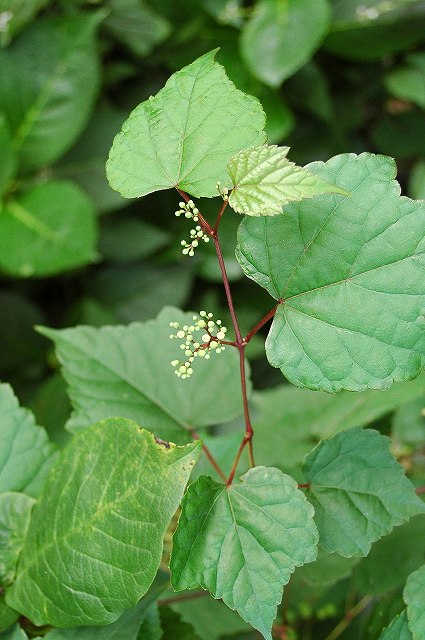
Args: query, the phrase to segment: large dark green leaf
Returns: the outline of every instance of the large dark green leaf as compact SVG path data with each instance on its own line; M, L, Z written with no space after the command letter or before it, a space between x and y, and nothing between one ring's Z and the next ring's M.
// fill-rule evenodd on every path
M320 535L320 544L330 553L336 552L347 557L367 555L373 542L391 531L393 527L403 524L412 516L425 512L425 505L415 493L414 487L404 474L404 469L391 454L389 448L390 440L373 430L357 428L338 434L329 440L323 441L307 456L303 468L306 478L310 485L308 496L315 508L315 517Z
M122 130L115 138L107 165L107 173L111 186L125 197L139 197L155 191L177 187L195 196L217 196L216 181L227 182L226 163L239 150L265 141L264 127L265 117L258 100L239 91L227 77L222 66L213 60L217 51L211 51L171 76L164 87L157 95L142 103L131 113Z
M317 552L317 531L313 521L313 511L294 480L275 468L255 467L228 488L206 476L202 476L190 486L182 503L182 512L174 538L171 562L172 584L175 590L192 589L199 586L210 591L215 598L220 598L232 609L237 610L241 617L261 632L267 640L271 640L271 627L282 596L282 588L289 580L295 568L315 559Z
M8 201L0 215L0 269L9 274L22 277L37 276L48 276L86 264L94 260L97 233L94 209L90 201L82 190L73 183L65 181L53 181L33 187L22 195Z
M256 4L253 16L244 28L241 42L242 54L254 75L267 84L277 86L306 63L318 47L327 30L330 16L330 9L328 0L284 0L262 0Z
M95 425L75 437L63 451L52 468L33 515L22 553L15 582L7 593L7 604L24 614L37 625L52 624L58 627L107 624L116 621L124 610L134 606L149 588L156 574L162 553L163 537L178 506L192 468L199 454L199 442L182 447L158 444L150 433L138 427L136 423L123 419L112 419Z
M35 424L34 417L28 410L21 408L9 385L0 384L0 419L1 441L2 445L0 449L0 493L12 491L26 493L32 496L37 497L44 482L48 469L51 464L54 447L49 441L46 431Z
M0 0L0 13L2 16L2 27L0 31L0 45L4 46L8 45L14 35L22 29L26 24L30 22L38 11L48 4L49 0Z
M400 189L395 179L395 165L392 159L365 153L358 156L351 154L337 156L326 163L314 163L307 168L330 183L336 183L351 193L350 197L327 195L287 206L283 215L270 218L247 218L241 223L237 256L245 273L266 289L280 302L266 344L268 360L296 385L324 391L385 389L396 380L407 380L417 376L425 362L424 314L425 310L425 203L399 197Z
M175 374L170 362L179 356L180 351L176 342L169 339L171 321L191 324L193 314L184 314L179 310L168 307L161 312L156 320L124 326L95 328L85 327L61 330L41 329L42 333L55 341L58 357L63 367L65 377L69 385L69 393L74 405L74 414L68 424L70 430L75 431L88 426L97 420L118 415L134 419L160 436L178 442L185 442L191 437L187 430L232 419L243 411L238 373L239 361L237 353L231 348L207 361L199 359L189 380L181 380Z
M13 42L7 50L0 51L0 110L5 113L12 131L15 149L20 152L22 171L34 170L55 161L72 143L81 132L89 117L99 84L99 71L94 36L99 20L99 14L89 15L82 14L76 17L54 18L39 21Z

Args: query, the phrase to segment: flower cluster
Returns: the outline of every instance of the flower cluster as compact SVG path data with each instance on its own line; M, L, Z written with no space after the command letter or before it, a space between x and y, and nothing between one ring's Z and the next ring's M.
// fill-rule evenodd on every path
M209 242L209 237L202 229L200 225L198 225L190 231L190 243L184 240L181 241L182 248L182 253L191 257L194 256L195 249L199 245L199 241ZM178 218L183 214L186 218L191 219L196 222L199 220L199 211L191 199L187 203L183 202L179 202L179 209L174 213Z
M222 343L226 336L227 328L223 326L221 320L213 320L213 314L205 311L200 311L199 316L193 315L193 324L180 326L179 322L171 322L169 326L176 330L176 333L170 335L170 339L177 339L181 340L180 349L183 350L186 357L186 361L174 360L170 363L175 369L175 374L183 379L188 378L193 373L192 364L196 356L197 357L209 359L212 352L219 353L225 350L225 346ZM197 333L202 333L202 335L196 336Z

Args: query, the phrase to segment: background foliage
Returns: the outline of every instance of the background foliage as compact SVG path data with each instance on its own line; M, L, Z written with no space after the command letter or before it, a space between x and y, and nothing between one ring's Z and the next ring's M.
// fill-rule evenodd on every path
M0 379L12 385L21 404L31 408L35 417L21 409L8 386L0 386L3 445L19 420L20 429L14 454L0 464L1 513L7 512L11 491L28 493L28 501L16 508L23 524L34 499L38 497L55 444L61 449L72 433L106 416L103 409L70 392L76 411L73 415L57 359L72 347L76 362L81 342L107 344L119 340L136 340L141 351L177 312L165 311L153 322L165 304L187 309L208 308L229 324L214 249L206 244L189 261L180 254L181 223L172 216L179 196L163 191L133 202L125 200L107 185L104 167L111 141L132 108L159 90L171 73L218 46L217 58L238 88L258 97L266 110L268 142L291 145L290 159L302 165L340 153L369 151L394 156L404 194L425 199L425 3L421 0L260 0L246 3L235 0L92 1L76 0L0 0L0 336ZM301 479L303 458L319 440L351 427L371 426L391 438L391 448L416 485L425 485L425 377L394 385L388 392L341 393L331 396L284 385L281 373L266 364L261 333L248 346L254 391L251 396L258 463L268 463ZM320 554L318 563L296 569L283 603L275 629L276 638L325 640L342 619L343 627L332 638L378 640L384 627L404 608L402 593L407 577L425 561L425 516L419 515L377 542L365 559ZM101 638L253 639L260 637L235 615L209 596L175 603L171 592L162 594L160 611L149 609L147 600ZM220 396L220 386L230 387L219 367L204 371L202 386L216 391L216 407L205 407L204 397L191 393L193 404L175 416L172 407L183 391L170 370L165 418L152 407L149 375L143 383L143 398L126 417L164 429L157 435L172 439L179 422L193 420L216 435L208 444L228 472L241 426L236 393ZM270 297L245 278L233 253L239 216L230 212L222 221L223 248L242 327L247 331L270 309ZM120 328L52 333L58 350L56 357L49 342L32 328L37 325L60 328L83 324L94 327L152 321L117 338ZM149 374L164 376L154 363L170 360L168 342L158 343ZM51 640L94 638L93 631L48 631ZM403 637L403 613L384 635L386 640ZM0 599L0 620L4 630L15 620ZM22 640L24 632L12 626L1 638ZM114 393L130 393L118 371ZM202 459L194 473L215 473ZM346 616L360 602L362 611L351 623ZM81 372L78 365L66 373L68 383ZM406 590L414 610L415 581ZM30 449L35 454L24 464L22 454ZM231 381L232 354L228 354L227 372ZM25 627L30 638L41 632ZM208 215L210 203L206 200L202 211ZM35 422L47 430L33 430Z

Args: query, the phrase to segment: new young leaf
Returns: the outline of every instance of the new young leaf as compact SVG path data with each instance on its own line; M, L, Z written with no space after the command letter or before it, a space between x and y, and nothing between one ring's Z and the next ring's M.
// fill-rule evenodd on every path
M7 593L7 604L25 615L37 625L51 624L59 627L108 624L114 622L124 610L134 606L150 586L155 576L161 557L164 534L177 508L193 466L199 454L200 444L194 443L182 447L158 445L152 434L138 427L136 423L123 419L113 419L94 425L75 437L63 451L51 471L33 515L22 553L15 582Z
M249 471L238 481L227 487L204 475L189 487L182 503L182 512L174 538L171 562L172 583L175 590L192 589L199 586L210 591L215 598L221 598L231 608L236 610L242 618L261 632L267 640L271 640L271 627L282 596L282 588L289 580L296 567L316 559L318 535L313 519L313 510L293 479L274 468L256 467Z
M217 51L211 51L171 76L164 87L157 95L142 103L132 112L114 141L107 164L107 174L111 187L127 198L139 197L155 191L177 187L197 197L211 197L217 195L216 185L218 181L227 182L226 163L240 149L265 142L265 115L258 100L239 91L227 77L222 66L213 60Z
M415 493L413 486L404 474L403 468L389 452L389 439L373 430L356 428L338 434L329 440L322 441L306 458L303 468L306 479L310 484L309 497L315 508L315 517L320 535L320 543L330 554L335 552L347 557L367 555L373 542L391 531L394 526L401 525L414 515L425 512L425 505Z
M292 201L297 201L326 193L336 193L344 195L349 195L346 191L330 184L301 167L297 166L286 158L290 147L283 147L263 145L242 151L232 158L228 165L228 171L232 179L233 187L229 199L230 206L237 212L253 216L264 216L282 214L282 207Z
M334 392L343 389L358 391L368 388L386 388L395 380L407 380L417 376L425 362L425 238L425 203L399 196L400 188L395 179L395 165L391 158L364 153L359 156L348 154L337 156L326 163L313 163L308 169L330 183L337 183L351 193L350 197L327 195L288 205L281 216L244 219L240 227L237 257L245 273L266 289L280 302L266 344L267 357L272 365L279 368L292 383L313 389Z

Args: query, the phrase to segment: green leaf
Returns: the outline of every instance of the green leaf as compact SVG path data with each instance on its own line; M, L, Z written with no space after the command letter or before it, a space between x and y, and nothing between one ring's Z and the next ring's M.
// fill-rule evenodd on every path
M15 176L18 164L18 159L12 144L12 139L8 124L4 115L0 113L0 195L8 185L9 181Z
M383 632L378 640L412 640L412 636L409 629L407 621L407 615L405 610L399 614Z
M6 605L4 595L0 593L0 638L2 638L2 632L8 629L17 621L20 616L20 614L12 609Z
M35 503L34 498L21 493L14 492L0 493L0 585L6 587L14 582L16 571L16 567L28 529L31 517L31 512Z
M386 390L382 391L369 390L357 395L344 390L337 394L330 394L323 392L316 392L287 385L282 385L255 392L252 397L256 460L258 464L269 464L285 471L301 464L305 456L315 445L320 438L328 438L339 432L358 426L365 426L412 400L425 397L425 375L421 374L414 381L396 383Z
M28 637L25 632L21 628L16 625L15 626L8 630L3 633L0 634L0 640L28 640Z
M244 58L253 74L265 83L272 86L277 86L294 73L310 59L326 33L330 17L330 9L328 0L305 0L301 2L297 0L262 0L256 4L252 18L247 22L242 33L241 50Z
M7 46L10 42L13 36L23 28L28 23L33 19L37 12L41 10L50 0L25 0L25 3L21 0L0 0L0 14L2 14L2 27L0 31L0 46Z
M0 76L0 111L4 112L12 130L15 149L20 152L21 170L28 172L52 163L66 151L82 131L89 117L99 87L99 69L94 36L101 14L88 14L39 20L6 50L0 51L0 66L3 70Z
M153 584L149 590L137 604L132 608L126 611L112 624L100 627L85 627L79 626L75 628L65 629L55 629L47 633L44 637L49 640L138 640L139 636L139 632L153 603L165 588L168 582L168 578L164 574L158 573ZM150 638L143 638L143 640L153 640Z
M190 486L182 502L182 512L173 541L171 564L172 585L176 591L200 587L209 590L213 597L222 599L231 609L235 609L243 619L260 631L266 639L271 640L271 627L282 596L282 588L289 580L295 568L316 559L317 531L313 521L313 510L293 479L274 468L257 467L247 472L240 480L227 488L204 475Z
M99 249L104 258L113 262L119 262L128 263L148 256L156 252L170 242L171 236L165 229L148 223L133 215L126 215L121 213L116 216L107 216L103 223L101 230L100 243ZM157 272L159 266L155 265L155 271Z
M381 60L384 56L408 49L420 42L424 42L425 12L425 3L421 0L398 0L387 3L380 0L367 0L367 2L353 2L353 0L334 0L333 5L333 19L330 32L324 43L324 47L337 55L350 60Z
M150 587L161 560L163 537L180 501L192 468L199 454L200 444L194 443L181 447L157 444L153 436L133 422L122 419L112 419L95 425L75 437L62 452L50 473L33 515L22 553L15 582L6 594L7 604L21 612L36 625L51 624L57 626L101 625L114 622L124 610L134 606Z
M425 611L424 607L425 597L425 564L419 569L411 574L407 580L403 593L403 598L407 606L407 612L408 624L414 640L422 640L425 636Z
M201 640L200 636L195 631L191 624L188 623L181 620L181 616L170 608L165 606L160 608L161 624L163 631L162 640ZM149 638L141 637L140 640L152 640Z
M216 181L227 181L226 164L239 149L265 142L264 126L265 116L257 99L238 91L227 77L222 66L214 61L216 50L203 55L194 62L171 76L164 87L157 95L142 103L132 112L114 141L107 164L107 176L112 187L128 198L139 197L155 191L177 187L197 197L212 197L217 195Z
M92 204L83 191L73 183L65 181L52 181L33 187L22 195L8 202L0 213L0 269L11 275L23 277L36 276L50 276L72 268L78 267L92 261L95 257L96 231L95 214Z
M406 66L392 70L385 78L385 85L388 91L399 98L410 101L425 109L425 53L419 53L408 56L406 60Z
M237 257L245 273L266 289L279 303L266 344L267 358L295 385L333 392L343 389L360 391L369 388L386 389L394 380L407 380L417 376L425 362L425 255L424 229L425 223L425 203L398 197L401 189L395 179L395 165L391 158L364 153L359 156L348 154L337 156L326 163L313 163L306 168L331 183L336 182L351 193L350 197L324 196L287 206L283 216L244 219L240 227Z
M308 496L315 508L315 517L320 535L320 542L324 549L330 553L336 552L347 557L367 555L373 542L390 532L393 528L406 522L411 516L425 512L425 505L415 493L413 486L404 474L404 469L391 454L389 448L390 440L374 430L356 428L338 434L329 440L320 442L306 458L303 468L306 479L310 484Z
M425 199L425 161L419 159L414 165L410 174L408 188L409 194L412 198L419 199Z
M358 564L353 573L353 586L359 594L379 596L388 592L402 589L409 575L422 565L425 555L425 538L423 534L425 527L425 515L421 514L412 518L405 524L399 527L395 527L392 532L374 543L368 555Z
M230 420L240 414L242 410L239 376L239 357L231 348L207 361L199 359L189 380L180 380L175 374L170 362L178 356L180 351L175 341L169 339L171 321L191 324L193 314L185 314L179 310L169 307L161 312L156 320L124 326L95 328L83 327L62 330L40 329L41 333L54 340L58 358L63 367L63 372L69 386L69 393L75 409L74 414L67 426L72 432L88 426L97 420L118 415L133 419L155 432L160 437L186 443L190 436L187 430Z
M400 407L393 417L392 422L392 434L395 440L401 443L405 443L413 447L421 447L425 441L425 397L423 396L401 407Z
M155 46L163 41L170 34L171 28L171 24L161 16L148 7L141 3L140 0L108 0L105 5L110 12L104 22L104 29L108 32L138 57L145 57L153 50Z
M137 637L137 640L161 640L163 636L163 631L161 626L161 622L159 613L158 604L156 601L147 611Z
M253 216L263 216L281 214L283 206L292 201L297 201L326 193L338 193L344 195L349 195L346 191L327 183L305 169L297 166L286 158L290 147L283 147L263 145L242 151L232 158L227 167L232 180L233 186L229 199L230 206L237 212Z
M54 447L49 441L46 431L40 427L36 426L33 415L28 410L21 408L10 386L6 384L0 384L0 417L2 446L0 450L0 493L12 491L25 493L37 498L51 464Z

